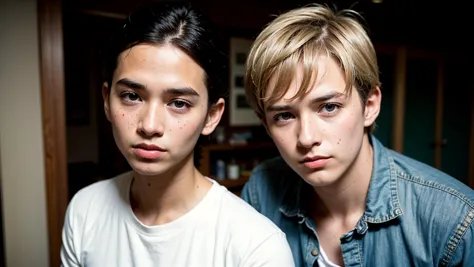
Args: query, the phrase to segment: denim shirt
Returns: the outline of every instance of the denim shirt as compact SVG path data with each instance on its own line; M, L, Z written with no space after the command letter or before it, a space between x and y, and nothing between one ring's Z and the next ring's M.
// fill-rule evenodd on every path
M429 166L385 148L374 136L369 136L374 152L374 165L366 202L366 210L354 228L339 239L345 266L474 266L474 191L459 181ZM300 177L279 157L264 162L255 168L249 181L245 186L241 196L261 213L269 218L285 232L293 253L295 265L309 267L318 266L317 261L320 252L320 248L314 221L305 208L310 204L315 205L319 203L308 203L305 195L311 193L312 188Z

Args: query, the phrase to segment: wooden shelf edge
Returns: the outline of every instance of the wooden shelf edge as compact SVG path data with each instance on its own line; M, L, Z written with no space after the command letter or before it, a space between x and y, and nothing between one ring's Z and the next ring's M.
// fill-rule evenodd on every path
M261 143L257 143L237 144L231 144L227 143L219 144L212 144L206 145L202 147L202 150L211 151L219 151L243 149L253 149L266 148L270 148L276 146L271 142L265 142Z

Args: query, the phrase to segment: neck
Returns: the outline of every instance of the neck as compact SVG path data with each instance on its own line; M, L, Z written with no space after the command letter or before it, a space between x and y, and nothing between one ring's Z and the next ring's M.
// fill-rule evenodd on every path
M356 159L343 176L336 182L327 186L314 188L316 201L321 202L325 205L319 205L317 213L326 215L332 218L353 222L358 221L365 211L367 195L371 178L373 165L373 149L369 142L368 135L366 134L359 154Z
M199 203L211 187L212 183L205 178L194 166L192 156L190 160L185 160L185 164L179 164L165 173L155 176L146 176L135 172L134 180L131 187L130 200L132 208L137 218L145 225L155 225L164 224L175 220L189 211Z

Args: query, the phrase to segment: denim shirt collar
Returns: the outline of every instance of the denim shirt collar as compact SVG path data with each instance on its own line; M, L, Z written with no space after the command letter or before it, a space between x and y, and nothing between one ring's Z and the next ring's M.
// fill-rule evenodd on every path
M311 188L303 179L293 172L297 177L293 178L295 182L291 186L287 187L287 189L283 197L283 203L279 210L288 217L293 217L297 216L301 219L307 218L307 212L304 207L304 200L307 199L305 192L306 192L305 188Z
M369 135L369 140L372 145L374 158L373 169L366 202L366 209L362 218L363 221L371 223L383 223L395 219L403 214L403 210L400 204L396 176L396 170L392 156L376 137ZM286 217L292 217L299 216L301 223L308 216L308 212L305 210L304 201L310 199L306 197L311 187L300 177L295 177L292 185L287 187L280 210ZM294 176L298 175L293 172Z

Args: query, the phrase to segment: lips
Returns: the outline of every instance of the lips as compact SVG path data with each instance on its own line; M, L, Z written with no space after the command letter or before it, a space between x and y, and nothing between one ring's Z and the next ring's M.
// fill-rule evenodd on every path
M306 157L300 162L302 163L315 161L325 159L329 159L329 157L325 156L314 156L312 157Z
M152 144L140 143L141 144L134 145L133 148L148 150L153 150L162 151L162 152L166 151L166 150L156 145Z
M301 162L302 164L308 168L313 169L318 169L322 168L327 164L330 159L330 157L324 156L315 156L311 157L305 157Z
M163 155L166 151L166 150L160 147L153 144L149 144L141 143L140 144L134 145L133 148L134 154L140 158L150 160L154 160L158 159L163 156Z

